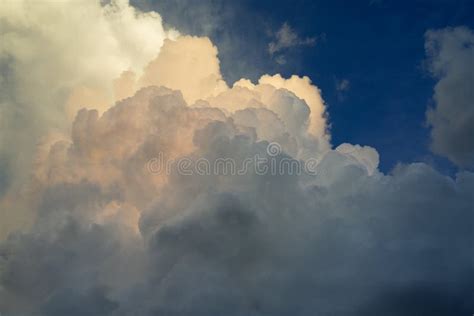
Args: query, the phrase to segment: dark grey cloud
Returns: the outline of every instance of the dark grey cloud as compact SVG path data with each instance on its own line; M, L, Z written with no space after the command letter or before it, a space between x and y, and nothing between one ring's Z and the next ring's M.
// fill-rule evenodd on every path
M448 315L468 315L472 310L472 298L465 294L474 291L472 285L467 280L465 284L459 284L457 288L452 288L448 289L440 288L440 284L432 283L420 284L404 287L391 289L390 291L379 294L376 298L361 309L357 314L362 316L381 315L391 316L406 315L433 315L437 316Z
M110 202L123 199L126 194L118 183L111 186L87 182L54 185L44 191L36 223L29 232L15 234L1 244L0 310L7 314L38 315L287 315L452 315L473 309L472 285L473 281L471 248L473 237L474 174L462 171L452 180L424 164L401 165L388 175L376 171L371 176L364 166L342 152L331 151L322 158L315 175L260 175L250 172L241 176L225 175L182 175L175 166L167 184L143 209L138 234L119 221L96 222L96 214ZM229 120L206 124L194 135L197 148L189 157L215 159L224 154L239 161L257 154L266 155L267 141L259 141ZM146 111L155 111L155 119L162 115L183 115L182 96L167 90L151 88L126 101L133 105L142 102ZM126 110L132 113L140 109L121 103L95 124L115 125L111 121L121 118L120 112ZM84 129L78 141L92 137L100 128L92 125ZM121 143L103 139L111 151ZM284 152L275 159L290 158ZM150 99L154 106L146 106Z
M458 166L466 168L474 168L474 92L472 88L474 81L474 33L466 27L459 27L427 31L425 45L428 56L428 66L434 77L439 80L435 87L433 99L436 105L427 111L427 121L432 128L431 132L432 140L432 151L448 158Z
M41 309L41 313L52 316L69 315L73 316L92 315L110 315L119 305L111 301L105 297L102 289L91 289L84 292L86 293L78 293L73 289L65 289L52 295Z

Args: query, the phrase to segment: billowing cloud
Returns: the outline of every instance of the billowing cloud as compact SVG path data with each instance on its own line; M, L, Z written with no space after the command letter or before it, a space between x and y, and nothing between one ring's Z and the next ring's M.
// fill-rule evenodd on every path
M378 171L379 156L376 150L368 146L344 144L332 149L325 106L320 90L306 77L271 75L262 76L256 84L244 78L229 86L221 78L217 48L206 38L183 36L167 37L148 61L118 71L94 87L85 78L80 88L70 90L62 104L64 110L72 99L88 96L88 106L77 111L65 131L51 133L32 149L36 153L30 179L24 185L23 200L8 194L0 200L12 210L19 205L29 211L30 224L19 229L14 225L4 225L9 235L0 242L0 313L7 315L309 315L418 315L422 314L461 315L472 311L472 256L469 252L472 238L474 174L464 170L451 179L422 163L399 165L390 175ZM97 108L102 94L115 101L105 108ZM302 171L275 169L277 165L308 167ZM94 5L91 14L111 7ZM110 4L132 10L125 2ZM0 214L2 225L10 213ZM26 21L34 20L37 14L33 11Z
M474 164L474 91L472 87L474 80L474 31L463 27L427 31L425 45L428 56L428 64L433 76L439 80L435 87L433 99L436 105L427 111L427 120L432 129L431 133L432 139L432 151L446 157L459 166L473 168Z
M184 98L190 103L215 95L225 90L227 86L223 80L220 72L219 61L217 57L217 49L208 38L203 38L184 36L177 41L167 41L158 57L149 64L146 69L143 77L140 82L141 86L147 86L151 85L164 86L182 91Z
M256 174L252 168L242 175L224 174L183 174L176 163L172 165L170 174L153 173L146 167L149 160L163 153L166 159L187 156L192 162L202 158L212 162L228 156L240 166L246 158L258 156L278 160L292 158L284 151L274 157L267 152L268 141L258 139L280 134L280 142L291 149L306 146L293 138L278 114L265 107L247 108L227 115L223 109L205 106L189 107L180 93L164 88L150 87L119 103L99 117L95 110L83 110L76 116L71 142L57 142L39 164L43 169L36 179L41 195L35 223L28 232L13 235L2 243L2 299L0 308L7 313L58 315L87 312L108 315L155 314L194 315L224 314L229 315L286 315L291 312L297 315L307 315L316 312L344 315L389 314L395 306L404 315L415 315L429 303L455 313L470 310L471 257L467 250L472 239L472 212L474 176L466 171L452 180L423 164L402 165L390 176L377 171L378 155L373 148L345 144L321 154L315 175L281 174ZM251 126L252 120L258 120L257 128Z
M41 2L24 0L18 1L5 1L0 4L0 31L2 39L0 46L0 165L5 166L8 171L0 173L0 196L7 195L0 203L2 222L0 226L0 236L4 235L3 224L10 226L29 221L25 209L6 201L22 200L26 197L19 197L26 189L22 186L29 174L36 143L53 131L62 133L67 132L76 113L82 107L94 108L103 113L117 98L122 98L123 91L116 96L112 81L126 71L140 72L158 53L165 39L176 37L178 33L173 30L164 30L161 18L156 12L141 13L124 1L113 1L102 7L98 1L53 1Z

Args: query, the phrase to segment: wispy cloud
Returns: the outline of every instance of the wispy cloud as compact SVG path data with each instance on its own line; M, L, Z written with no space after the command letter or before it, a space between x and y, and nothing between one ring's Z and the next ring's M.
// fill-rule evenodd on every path
M285 22L278 31L273 34L273 39L268 45L268 51L270 55L274 55L274 54L293 47L304 46L314 46L317 41L317 37L311 37L301 38L291 26L286 22Z
M339 101L343 101L345 98L345 93L347 93L350 89L351 84L349 80L344 78L342 79L337 79L336 77L335 82L335 88Z
M340 92L348 91L350 87L350 81L347 79L336 80L336 89L339 93Z

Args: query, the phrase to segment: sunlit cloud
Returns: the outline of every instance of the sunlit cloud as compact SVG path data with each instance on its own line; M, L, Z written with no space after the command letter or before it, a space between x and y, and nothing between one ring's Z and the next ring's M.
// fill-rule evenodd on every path
M460 314L470 308L473 258L469 252L472 236L474 173L463 170L451 178L422 163L399 164L389 175L379 171L379 153L370 146L344 143L336 147L331 144L331 124L321 90L307 76L266 74L254 82L244 78L232 83L225 82L221 73L218 48L209 38L190 36L164 26L158 12L141 13L124 0L107 3L83 2L57 3L11 2L0 4L0 17L6 38L0 45L1 74L1 128L0 167L8 170L9 181L0 181L0 309L1 315L351 315L385 315L395 310L397 315L415 315L428 300ZM284 25L269 48L272 55L292 46L314 45L314 38L301 39L288 25ZM349 90L350 82L345 78L335 87L342 92ZM14 159L21 152L29 152L31 159ZM428 48L436 32L426 36ZM438 103L433 115L438 117L442 104ZM439 126L429 118L435 131Z

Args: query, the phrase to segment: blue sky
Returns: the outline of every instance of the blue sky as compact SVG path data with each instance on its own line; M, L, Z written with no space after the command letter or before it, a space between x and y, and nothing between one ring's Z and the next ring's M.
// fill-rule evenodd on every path
M464 0L443 0L393 1L386 0L332 1L286 1L279 1L172 1L139 1L135 4L145 10L153 9L161 13L165 22L189 34L208 35L219 48L222 71L229 84L243 76L255 80L264 73L280 73L284 76L295 74L309 76L322 92L328 107L333 145L348 142L375 147L380 153L382 171L389 171L400 162L423 161L451 174L457 170L448 160L432 154L429 149L429 130L425 123L425 114L427 107L432 105L433 89L435 82L423 65L425 60L424 35L427 30L463 25L472 28L474 24L472 17L474 1ZM281 51L286 63L281 65L268 51L268 44L273 40L273 36L284 23L288 24L301 39L315 38L316 44L289 48ZM347 79L348 87L343 91L338 91L337 84Z

